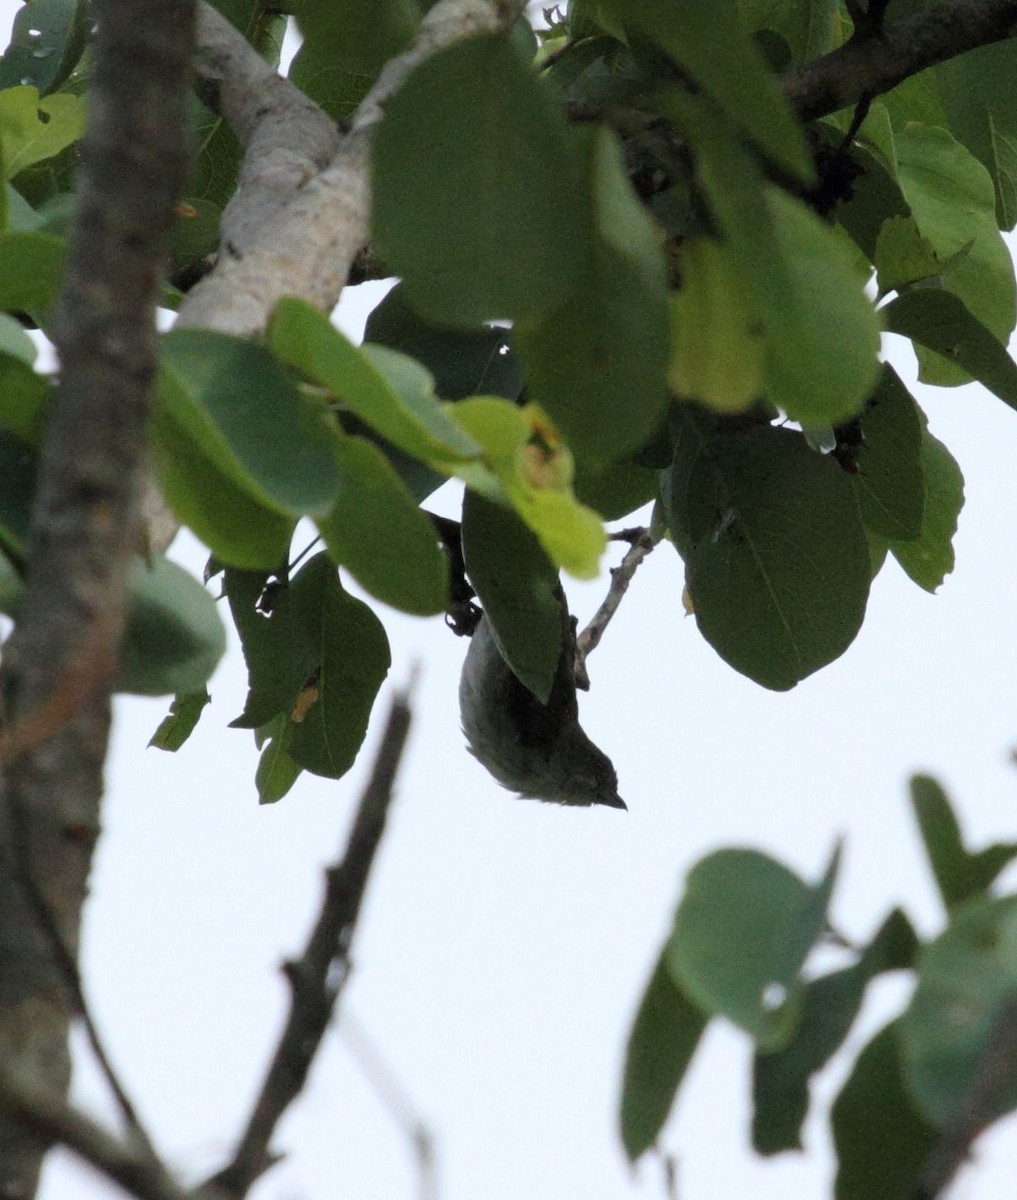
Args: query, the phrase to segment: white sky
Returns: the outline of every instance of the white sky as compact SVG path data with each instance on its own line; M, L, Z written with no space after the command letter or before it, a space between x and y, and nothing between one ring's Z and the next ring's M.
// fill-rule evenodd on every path
M584 726L614 760L630 811L572 811L513 800L464 751L455 689L464 646L436 619L425 621L383 611L398 685L421 662L412 741L356 943L355 973L342 1005L380 1052L436 1141L439 1200L617 1200L665 1195L660 1169L651 1159L630 1174L615 1129L619 1083L627 1031L689 867L706 852L725 845L758 846L815 879L839 834L848 842L832 915L848 935L864 939L893 904L903 904L926 934L942 920L909 812L904 783L911 771L931 771L951 789L972 844L1017 835L1017 774L1007 755L1017 738L1016 527L1017 414L976 386L951 391L916 389L934 432L951 448L965 472L967 499L956 544L958 567L934 599L915 588L891 561L875 582L864 629L844 657L788 694L767 693L722 664L681 611L681 562L666 545L650 556L591 664L593 691L582 702ZM322 866L337 856L370 754L338 784L305 775L279 805L259 809L252 781L257 757L250 733L224 728L243 706L243 664L234 645L212 684L213 702L191 740L175 757L144 748L168 702L119 700L102 838L86 920L83 973L94 1011L116 1062L167 1160L191 1181L220 1165L258 1084L285 1008L279 961L300 949L319 898ZM420 1195L409 1141L360 1068L340 1022L275 1145L289 1155L255 1190L260 1200L413 1199ZM703 1045L662 1145L678 1157L682 1200L813 1200L829 1193L832 1160L821 1120L809 1123L806 1153L763 1162L748 1147L749 1049L741 1035L718 1026ZM1017 1168L1017 1128L1011 1121L987 1136L955 1192L966 1200L1008 1195ZM55 1154L45 1176L43 1200L94 1200L115 1190L64 1154ZM881 981L851 1043L857 1048L906 998L900 980ZM112 1111L84 1054L74 1094L94 1114ZM568 589L580 618L591 614L606 584ZM191 539L180 538L177 556L199 574L205 557ZM827 1103L845 1075L843 1062L824 1074L816 1093ZM348 330L362 323L364 288L346 304ZM890 347L897 369L914 376L899 343ZM0 0L0 32L17 7Z

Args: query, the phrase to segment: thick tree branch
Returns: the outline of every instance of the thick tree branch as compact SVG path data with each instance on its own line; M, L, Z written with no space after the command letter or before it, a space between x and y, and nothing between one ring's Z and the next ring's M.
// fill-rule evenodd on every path
M96 38L88 128L83 143L75 225L55 332L63 373L49 416L33 514L29 566L20 619L5 651L0 687L6 728L23 732L42 714L60 713L43 737L9 741L0 794L0 1059L8 1070L58 1100L66 1090L69 1072L66 1037L76 1002L60 964L60 954L76 958L81 912L99 817L111 693L123 618L126 567L138 540L137 482L144 446L149 387L155 368L154 304L175 205L186 179L187 86L193 12L190 0L95 0ZM24 1200L33 1194L49 1135L27 1134L23 1122L0 1118L0 1197Z
M410 714L407 694L398 694L394 699L369 782L363 793L341 862L328 869L321 910L301 958L285 965L291 991L290 1012L254 1107L232 1161L208 1183L217 1190L239 1200L274 1160L268 1148L278 1121L301 1091L351 969L351 947L371 868L383 834L399 765L409 730Z
M947 0L875 31L854 37L833 52L788 71L783 80L784 93L803 120L812 120L858 103L864 95L881 95L912 75L978 47L1006 39L1017 33L1017 0Z
M427 14L410 49L387 64L377 82L358 109L329 166L312 180L294 180L291 200L283 204L280 191L271 221L256 230L244 221L242 256L223 255L218 266L192 289L181 307L179 322L246 336L262 329L274 305L282 296L297 295L327 311L336 305L356 256L368 241L370 202L370 141L384 105L413 68L437 50L467 36L508 27L526 6L518 0L439 0ZM198 37L204 39L215 26L217 43L230 35L203 15ZM246 212L248 203L238 192L237 207ZM270 113L263 110L253 113L257 120L268 120ZM244 169L257 175L256 166ZM248 140L256 145L252 130Z

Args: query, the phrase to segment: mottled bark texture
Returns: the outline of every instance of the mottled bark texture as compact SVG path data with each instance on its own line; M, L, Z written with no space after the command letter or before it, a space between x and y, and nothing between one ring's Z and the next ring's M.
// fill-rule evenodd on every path
M0 1058L11 1075L59 1097L69 1081L67 1034L75 1008L73 969L92 853L97 837L112 688L123 617L126 567L138 543L137 490L155 361L154 299L175 205L187 177L186 114L193 0L95 0L91 11L97 24L89 115L77 188L78 204L64 289L52 330L61 362L61 379L48 419L30 540L30 561L20 618L5 649L0 685L5 727L0 752ZM23 1200L35 1193L45 1143L12 1116L0 1116L0 1198Z

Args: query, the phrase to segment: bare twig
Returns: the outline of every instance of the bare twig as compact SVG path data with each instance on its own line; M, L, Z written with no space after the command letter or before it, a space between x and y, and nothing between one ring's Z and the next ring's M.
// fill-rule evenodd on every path
M0 1111L6 1119L18 1124L43 1144L62 1144L139 1200L220 1200L209 1190L190 1191L182 1187L169 1175L161 1164L145 1155L141 1155L64 1101L28 1083L0 1066Z
M341 1020L340 1031L345 1037L347 1046L393 1120L403 1131L412 1145L417 1171L419 1200L438 1200L435 1162L434 1139L425 1122L421 1119L405 1089L362 1026L348 1011Z
M212 1186L235 1200L245 1195L254 1181L274 1162L268 1148L279 1119L301 1091L351 969L351 947L372 864L384 831L394 783L409 730L410 710L406 693L395 695L370 779L361 799L342 861L327 870L325 891L319 915L301 958L285 965L291 993L289 1014L245 1129L231 1162L209 1181Z
M608 625L617 611L637 569L648 554L653 550L655 543L647 528L630 529L614 535L615 540L625 540L631 543L620 566L611 570L611 583L606 597L589 623L576 639L575 667L576 687L588 691L590 683L586 662L588 655L597 647Z
M1017 995L1013 995L1003 1005L983 1052L979 1066L955 1117L945 1128L923 1168L911 1200L935 1200L949 1184L958 1170L969 1157L972 1145L978 1136L1005 1111L1005 1101L1017 1077Z

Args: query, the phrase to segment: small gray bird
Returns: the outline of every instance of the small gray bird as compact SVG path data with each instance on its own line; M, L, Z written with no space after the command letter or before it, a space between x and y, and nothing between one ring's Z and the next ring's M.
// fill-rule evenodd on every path
M603 805L624 810L627 806L617 793L617 776L611 760L590 740L579 725L574 672L575 636L573 624L562 600L562 651L547 705L541 703L517 678L503 657L487 618L483 617L476 628L463 665L459 693L462 726L472 753L498 782L524 797L573 806Z

